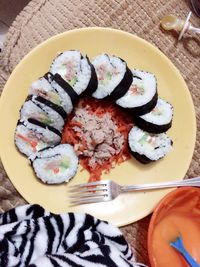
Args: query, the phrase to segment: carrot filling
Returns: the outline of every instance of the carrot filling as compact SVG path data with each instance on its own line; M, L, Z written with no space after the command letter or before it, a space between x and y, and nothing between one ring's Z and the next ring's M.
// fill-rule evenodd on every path
M33 152L37 152L37 148L36 148L38 144L38 142L27 137L17 133L16 135L24 141L28 143L29 143L33 150Z
M89 181L95 181L100 180L103 172L108 173L116 164L120 164L129 159L130 157L128 146L128 132L133 125L131 116L129 116L118 107L109 101L101 101L91 98L87 98L80 101L74 112L69 117L62 134L62 143L68 143L74 146L77 155L79 156L82 167L91 173Z

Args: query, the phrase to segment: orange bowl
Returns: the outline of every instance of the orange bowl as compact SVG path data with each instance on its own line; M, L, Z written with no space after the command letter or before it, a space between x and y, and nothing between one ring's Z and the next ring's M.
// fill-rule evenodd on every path
M180 234L182 236L184 245L186 249L195 260L200 264L200 193L200 188L192 187L183 187L175 190L165 196L158 204L153 213L150 223L148 233L148 251L150 263L152 267L167 267L171 266L176 267L190 267L185 260L175 249L170 246L170 242L174 241Z

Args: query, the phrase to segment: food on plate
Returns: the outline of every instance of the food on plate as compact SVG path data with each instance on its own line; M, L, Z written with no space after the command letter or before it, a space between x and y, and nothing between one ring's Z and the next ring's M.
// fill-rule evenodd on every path
M151 111L156 105L158 97L157 90L157 83L155 75L151 73L139 70L134 70L132 71L133 75L133 79L132 83L127 92L123 97L119 98L116 102L116 104L125 109L127 109L128 112L132 112L133 116L136 116L143 115Z
M166 132L170 127L171 129L173 113L173 108L171 104L164 100L159 98L156 105L152 111L144 115L140 116L136 116L134 121L138 127L144 130L145 131L153 133L159 133Z
M49 72L46 75L52 86L59 94L63 100L64 106L67 111L68 115L71 112L75 104L77 104L78 100L79 100L79 96L68 83L65 82L60 75L56 73L55 75L54 75Z
M63 108L66 112L68 115L73 110L73 106L75 103L75 99L78 99L78 96L74 90L65 82L64 83L65 86L60 85L59 79L56 80L54 75L49 72L45 74L45 77L59 96L62 101L61 100L61 104ZM63 79L62 81L64 81ZM60 76L59 77L60 79Z
M40 124L37 120L33 119L29 119L22 121L20 120L16 128L15 135L15 143L20 152L24 154L29 157L36 153L40 150L46 147L55 145L59 143L61 139L60 136L60 132L54 128L46 125L46 124L40 122Z
M59 106L42 97L38 96L29 95L27 98L20 111L20 114L21 120L26 120L30 118L32 118L55 128L60 131L62 131L67 115L65 111Z
M28 91L29 95L33 95L42 97L50 101L55 104L60 106L63 107L63 102L62 95L60 96L58 92L52 87L50 83L47 75L44 75L46 76L40 78L32 83Z
M57 184L65 182L67 182L76 174L78 166L78 158L74 151L73 147L71 145L67 144L59 144L59 145L52 147L44 149L36 154L35 158L32 161L32 165L37 177L43 181L44 183L53 184Z
M93 97L97 99L109 98L113 101L116 100L124 95L125 95L131 84L133 79L132 74L125 61L115 56L111 56L107 54L99 54L92 62L93 66L94 65L97 75L98 81L98 85L97 90L93 93Z
M137 160L143 163L149 163L153 161L156 161L162 158L171 150L172 146L172 142L170 138L164 133L158 134L151 134L142 130L136 126L132 126L134 127L130 130L128 137L128 142L131 153Z
M26 155L33 163L33 167L38 177L45 183L61 183L67 181L75 175L78 164L78 155L81 164L90 174L90 181L95 181L100 179L103 172L107 172L116 165L130 159L131 154L142 163L148 163L164 157L170 150L172 146L172 142L166 134L157 134L166 131L172 126L173 106L164 100L158 98L156 76L151 73L135 69L131 71L124 60L118 57L103 53L95 57L91 64L87 56L83 56L80 51L70 50L58 55L51 64L50 71L30 85L28 96L20 111L20 119L16 127L15 136L15 143L19 151ZM66 169L62 167L67 157L69 158ZM48 169L46 165L56 167ZM63 145L59 145L62 141Z
M68 84L76 93L82 97L89 95L90 95L96 90L97 86L97 78L96 73L94 67L90 62L87 56L83 56L80 52L80 51L73 50L69 50L62 53L57 56L54 60L50 68L50 72L54 75L55 74L59 75L63 82Z
M108 171L117 164L119 164L131 158L128 149L127 138L129 130L133 126L132 117L127 116L125 112L120 111L119 107L113 105L111 102L103 100L95 100L91 98L87 98L80 101L73 114L70 116L63 132L62 141L64 143L69 143L73 145L76 152L80 159L80 162L83 167L89 171L90 175L90 181L94 181L99 180L103 171Z

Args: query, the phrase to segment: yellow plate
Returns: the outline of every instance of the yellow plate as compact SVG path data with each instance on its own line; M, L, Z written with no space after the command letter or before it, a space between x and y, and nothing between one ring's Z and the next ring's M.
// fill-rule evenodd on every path
M104 179L111 179L121 184L134 184L166 181L176 179L183 179L191 160L195 144L196 130L195 114L192 99L185 83L179 72L166 56L154 46L142 39L128 33L117 30L105 28L86 28L69 31L56 36L44 42L31 51L19 64L15 69L9 79L3 91L0 103L0 123L1 127L0 136L0 148L1 158L6 171L11 181L22 196L30 203L38 203L50 211L57 213L69 211L86 212L102 219L107 220L116 225L120 226L125 225L140 219L149 214L158 202L170 190L163 190L147 192L140 192L122 195L112 202L84 205L71 208L68 206L67 195L68 184L56 185L58 186L41 184L34 174L28 162L27 158L21 155L14 146L14 133L17 121L19 117L19 110L27 95L29 85L36 79L48 71L50 65L54 57L61 51L71 49L77 49L89 55L91 58L100 53L105 52L116 55L126 60L130 68L136 68L155 73L158 83L158 89L159 95L174 105L174 112L173 125L168 134L173 140L174 144L173 149L164 159L152 164L146 166L139 163L133 159L121 165L116 167L108 174L103 176ZM86 182L89 176L87 171L77 173L70 183L70 185Z

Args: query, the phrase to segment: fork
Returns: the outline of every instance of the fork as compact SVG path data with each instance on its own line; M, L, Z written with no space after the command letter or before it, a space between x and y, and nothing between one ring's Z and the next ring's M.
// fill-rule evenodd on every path
M195 178L187 179L183 180L173 181L158 183L154 183L135 185L122 186L110 180L104 180L95 182L79 184L78 185L70 186L68 191L69 195L70 205L76 205L92 203L111 201L112 200L122 193L138 191L143 191L156 189L167 188L179 187L188 186L200 187L200 177Z

